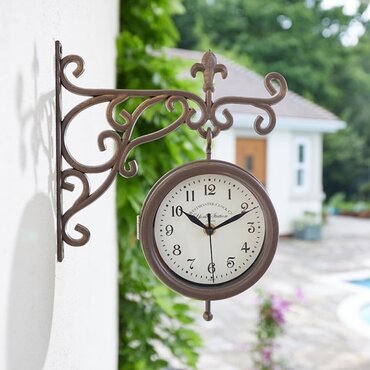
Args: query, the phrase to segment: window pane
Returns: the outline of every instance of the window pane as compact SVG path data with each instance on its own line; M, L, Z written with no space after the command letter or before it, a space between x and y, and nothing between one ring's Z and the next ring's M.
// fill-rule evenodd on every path
M301 163L305 162L305 148L303 144L299 144L298 149L298 159L299 163Z
M246 169L250 172L253 172L253 156L246 156L245 159L245 165Z
M298 187L302 187L304 184L304 170L302 169L298 169L297 172L296 184Z

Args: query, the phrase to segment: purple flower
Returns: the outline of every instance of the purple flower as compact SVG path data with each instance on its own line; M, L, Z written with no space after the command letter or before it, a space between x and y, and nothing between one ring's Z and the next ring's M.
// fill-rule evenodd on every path
M288 300L279 297L274 295L271 296L272 308L272 316L275 321L278 325L280 325L284 324L285 320L285 314L288 310L291 304Z
M295 296L297 300L300 304L304 304L305 302L305 297L302 289L300 288L298 288L295 293Z
M272 359L272 352L270 348L265 347L265 348L262 349L262 358L264 363L266 364L270 364Z
M285 323L285 318L281 311L276 310L272 310L272 316L275 321L278 325L281 325Z
M289 308L291 304L290 301L287 300L283 298L277 297L279 296L272 295L271 300L273 309L280 311L283 313L285 313Z

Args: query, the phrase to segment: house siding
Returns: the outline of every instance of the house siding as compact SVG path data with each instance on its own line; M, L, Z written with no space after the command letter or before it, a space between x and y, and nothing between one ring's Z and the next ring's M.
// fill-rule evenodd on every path
M288 235L292 233L294 220L302 216L305 211L310 211L321 214L323 196L322 183L322 133L292 131L275 129L273 132L265 137L267 142L266 149L266 190L270 197L275 207L278 216L280 235ZM309 166L310 176L309 187L305 193L297 194L294 190L294 145L296 138L302 138L306 140L310 143L310 153ZM216 140L213 158L229 161L235 164L236 160L236 138L262 138L250 129L242 129L240 126L236 129L232 129L226 132L222 132Z

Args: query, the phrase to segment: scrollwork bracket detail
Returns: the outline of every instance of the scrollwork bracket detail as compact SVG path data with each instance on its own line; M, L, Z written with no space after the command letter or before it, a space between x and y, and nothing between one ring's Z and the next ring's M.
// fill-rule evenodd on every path
M76 79L84 72L84 61L79 55L69 55L62 57L61 42L55 41L56 83L56 186L57 240L57 259L60 263L64 257L64 243L77 247L85 245L89 241L90 232L86 226L76 223L74 229L79 236L71 236L67 231L67 226L78 212L92 203L108 189L118 174L129 179L138 173L138 165L135 160L128 161L129 154L140 145L162 138L184 124L191 130L196 130L202 138L207 139L207 128L211 128L212 138L233 126L233 116L225 106L231 104L241 104L254 106L265 112L268 117L268 123L262 128L263 118L260 114L255 119L255 131L263 136L272 131L276 122L276 116L272 106L282 100L286 96L287 86L285 79L279 73L270 73L265 78L265 86L271 98L256 98L231 96L218 98L213 102L214 85L213 81L216 73L220 73L223 79L227 78L227 69L225 65L217 63L217 57L209 50L204 54L200 63L194 63L190 72L194 78L199 72L203 74L203 83L204 99L188 91L174 90L91 89L80 87L71 82L65 71L66 67L71 64L76 65L72 73ZM99 151L105 151L107 140L114 143L114 153L105 163L95 166L85 164L78 161L68 150L66 139L66 133L70 124L78 114L91 107L106 102L106 119L110 128L98 134L97 144ZM177 118L167 126L155 132L132 139L133 131L138 120L145 110L159 103L163 103L169 112L173 111L175 102L181 105L181 112ZM71 93L86 98L62 116L61 94L63 89ZM62 191L75 192L75 187L71 177L81 183L82 189L70 208L64 211L62 201ZM117 106L131 98L138 98L144 99L131 114L124 109L118 112L124 123L116 121L115 115ZM96 190L90 190L89 174L106 173L106 178ZM217 111L222 105L224 108L221 113L224 118L223 122L218 119ZM63 160L68 164L69 168L62 169Z

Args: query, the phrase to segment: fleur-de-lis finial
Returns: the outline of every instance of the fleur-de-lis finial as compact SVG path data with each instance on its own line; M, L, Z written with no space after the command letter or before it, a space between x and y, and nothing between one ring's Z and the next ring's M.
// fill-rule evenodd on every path
M214 91L214 85L213 80L216 73L221 73L222 78L225 79L227 76L227 69L225 65L217 63L217 59L214 53L210 50L205 52L202 58L201 63L195 63L191 68L191 73L192 77L196 76L197 72L202 72L203 74L204 82L203 86L203 90L206 94L207 99L208 97L209 99Z

